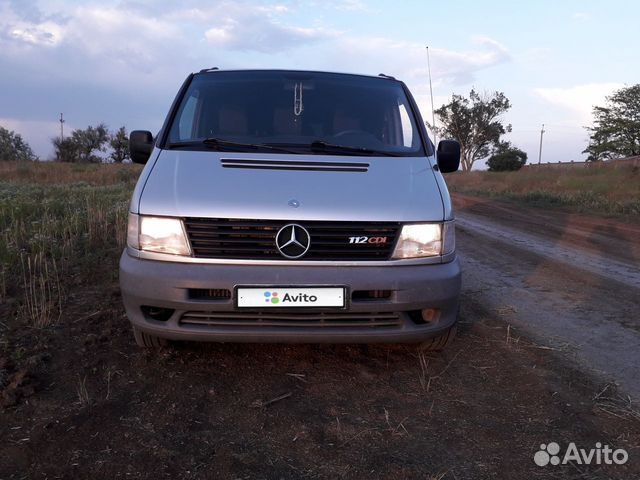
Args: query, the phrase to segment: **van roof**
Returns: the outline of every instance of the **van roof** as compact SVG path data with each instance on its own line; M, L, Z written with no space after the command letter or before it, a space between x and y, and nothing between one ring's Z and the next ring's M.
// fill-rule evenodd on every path
M381 73L377 75L363 74L340 72L326 71L308 70L286 69L221 69L217 67L212 67L203 69L196 73L195 74L222 72L245 72L249 73L254 72L276 72L299 73L330 74L354 76L392 80L397 80L395 77Z

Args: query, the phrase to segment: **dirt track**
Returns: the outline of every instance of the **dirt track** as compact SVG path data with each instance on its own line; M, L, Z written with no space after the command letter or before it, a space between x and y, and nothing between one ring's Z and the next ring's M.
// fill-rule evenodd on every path
M458 197L460 224L458 242L465 270L461 331L458 340L443 354L422 356L412 346L182 345L156 353L141 352L134 344L120 302L118 287L111 274L92 286L76 285L59 327L40 331L26 329L12 320L3 327L7 348L0 355L0 369L5 376L0 413L0 479L45 478L267 478L383 478L394 479L572 478L579 479L634 478L640 477L640 425L636 404L627 402L623 394L637 387L633 367L637 367L638 293L632 268L626 284L587 269L577 269L573 258L568 265L529 246L555 242L573 251L575 245L594 254L609 248L618 263L637 261L638 230L611 221L603 232L596 220L590 228L569 215L551 214L535 219L536 211ZM630 460L626 465L536 467L532 457L542 444L553 441L592 449L596 442L627 449ZM105 259L104 271L116 269L117 258ZM501 230L502 239L489 239L487 228ZM604 373L590 376L588 365L594 366ZM610 382L618 380L621 393Z
M546 213L539 209L515 207L507 203L492 202L468 196L456 195L458 243L465 268L465 290L488 308L504 308L506 321L525 330L532 336L569 354L574 354L579 364L596 371L604 378L616 381L624 391L640 398L640 271L640 225L611 220L596 219L582 215L556 212Z

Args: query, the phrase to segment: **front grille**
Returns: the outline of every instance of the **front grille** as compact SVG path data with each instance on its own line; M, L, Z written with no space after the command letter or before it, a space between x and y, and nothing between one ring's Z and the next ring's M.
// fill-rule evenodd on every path
M355 222L293 221L187 218L183 221L195 258L279 260L285 259L277 249L275 242L278 231L287 224L296 223L306 228L310 236L310 249L299 260L333 261L366 260L385 260L390 257L400 227L398 223L386 222ZM359 242L364 238L386 238L385 243L350 243L350 237L357 237Z
M354 312L327 313L323 312L298 313L278 312L279 313L261 311L243 312L238 311L226 312L207 312L193 311L184 313L180 319L180 325L219 327L225 328L252 327L280 327L287 328L304 327L379 328L397 327L402 323L398 313L390 312L377 313L373 312L358 313Z
M231 298L231 291L227 289L197 289L188 289L189 298L196 300L227 300Z
M352 301L365 301L388 300L391 296L393 291L389 290L357 290L352 292Z

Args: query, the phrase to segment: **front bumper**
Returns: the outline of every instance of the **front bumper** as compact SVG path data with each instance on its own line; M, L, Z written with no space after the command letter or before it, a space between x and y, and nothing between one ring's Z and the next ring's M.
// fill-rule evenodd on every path
M321 343L419 342L440 335L452 326L457 318L461 281L460 265L457 259L443 264L371 266L306 266L202 264L146 260L132 257L125 251L120 260L120 282L125 309L130 320L135 327L152 335L175 340L234 342L300 342ZM189 293L194 289L227 289L232 292L240 285L289 286L346 286L350 292L365 290L391 290L389 298L359 300L353 299L341 313L361 317L373 314L395 313L398 320L393 326L377 326L366 323L350 326L315 321L304 325L294 321L291 326L263 324L258 320L252 324L234 325L233 319L238 313L234 298L215 300L193 299ZM217 318L228 311L230 320L209 325L184 323L184 317L213 312ZM143 313L142 305L176 310L166 321L155 320ZM431 322L416 321L415 314L408 314L424 309L436 309L438 313ZM312 313L317 321L319 310L289 308L282 311L284 317L291 313ZM327 314L335 313L336 309L324 309ZM268 308L270 314L278 311Z

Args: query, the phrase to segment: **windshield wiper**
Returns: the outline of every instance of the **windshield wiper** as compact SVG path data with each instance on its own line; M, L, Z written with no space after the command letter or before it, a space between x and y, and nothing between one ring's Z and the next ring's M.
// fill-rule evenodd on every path
M364 147L359 147L329 143L321 140L317 140L310 143L309 147L312 151L321 152L325 152L329 150L362 155L373 156L379 155L380 156L399 156L397 153L372 149Z
M199 145L204 145L212 149L220 150L228 148L237 149L265 150L276 151L285 153L298 154L299 152L287 148L263 144L258 144L239 142L230 141L213 137L211 138L207 138L201 141L189 141L173 142L168 144L169 149L170 148L191 147Z
M230 147L258 149L263 149L282 152L296 154L300 152L289 149L281 147L264 144L257 144L238 142L229 141L217 138L208 138L202 141L202 143L210 147L218 148L223 147Z

